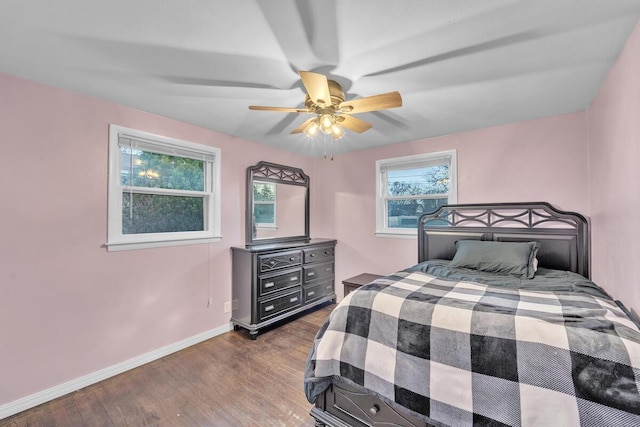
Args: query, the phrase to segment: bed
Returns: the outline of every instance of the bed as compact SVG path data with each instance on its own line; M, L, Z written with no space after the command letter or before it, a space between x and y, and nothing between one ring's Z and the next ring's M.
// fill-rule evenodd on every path
M546 203L447 205L418 219L418 264L376 280L347 295L333 311L316 336L305 371L305 394L314 405L311 412L317 426L503 426L640 425L640 333L635 316L590 280L590 248L588 222L582 215L559 210Z

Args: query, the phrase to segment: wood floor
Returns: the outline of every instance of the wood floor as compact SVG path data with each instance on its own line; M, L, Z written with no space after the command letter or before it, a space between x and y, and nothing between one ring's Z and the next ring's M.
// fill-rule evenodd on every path
M329 305L301 316L292 321L260 334L255 341L250 340L246 331L229 332L163 358L0 421L0 426L233 426L314 426L312 418L308 415L312 405L306 400L303 390L303 370L315 334L334 306Z

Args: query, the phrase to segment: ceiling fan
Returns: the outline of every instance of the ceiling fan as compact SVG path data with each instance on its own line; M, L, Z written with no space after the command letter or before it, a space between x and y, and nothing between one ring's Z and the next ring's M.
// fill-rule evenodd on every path
M260 106L251 105L248 109L255 110L313 114L315 116L307 120L290 133L295 134L303 132L308 136L312 138L320 132L332 136L336 141L344 136L344 128L360 133L372 128L371 124L355 117L352 114L383 110L402 106L402 98L397 91L346 101L344 93L341 87L336 81L328 80L326 76L317 73L305 71L298 71L307 93L305 100L305 108L295 108Z

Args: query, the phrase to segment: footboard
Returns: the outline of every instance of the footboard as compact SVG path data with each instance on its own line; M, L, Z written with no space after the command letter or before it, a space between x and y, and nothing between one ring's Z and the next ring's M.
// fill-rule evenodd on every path
M397 427L434 427L443 426L439 424L431 424L392 402L387 402L374 395L366 392L362 389L340 383L331 385L324 393L320 395L310 413L314 417L316 426L341 427L370 427L374 426Z

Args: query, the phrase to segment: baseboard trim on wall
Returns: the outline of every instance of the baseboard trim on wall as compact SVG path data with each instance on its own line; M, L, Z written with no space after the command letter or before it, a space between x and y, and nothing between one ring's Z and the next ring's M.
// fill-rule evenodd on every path
M232 329L231 322L222 326L155 350L89 374L11 402L0 406L0 420L54 399L73 392L106 379L168 355L227 332Z

